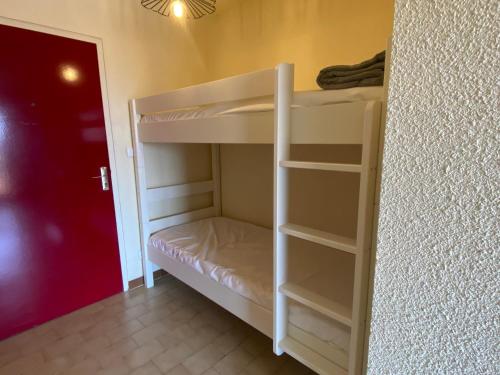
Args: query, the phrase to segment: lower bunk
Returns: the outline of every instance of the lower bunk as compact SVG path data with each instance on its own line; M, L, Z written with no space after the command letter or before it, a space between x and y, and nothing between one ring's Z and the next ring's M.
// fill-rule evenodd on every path
M148 259L169 273L206 296L269 337L273 338L273 237L272 230L251 224L223 217L213 217L164 229L151 236L148 245ZM288 330L289 336L306 345L314 352L344 369L348 368L348 354L350 339L350 327L331 319L297 302L290 300ZM344 261L326 264L315 261L308 250L299 246L292 250L296 256L289 261L295 263L291 268L293 272L289 277L297 285L321 295L349 312L352 299L352 272Z

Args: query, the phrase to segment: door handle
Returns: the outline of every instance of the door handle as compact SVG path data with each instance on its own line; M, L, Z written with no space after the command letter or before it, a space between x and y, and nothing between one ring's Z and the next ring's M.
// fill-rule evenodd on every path
M102 190L105 191L109 190L108 171L108 168L104 166L102 167L100 167L100 176L94 176L90 178L96 179L101 178Z

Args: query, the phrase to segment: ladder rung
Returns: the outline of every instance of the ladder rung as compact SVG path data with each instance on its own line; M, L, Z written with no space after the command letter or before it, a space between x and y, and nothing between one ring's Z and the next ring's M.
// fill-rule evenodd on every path
M336 235L326 232L302 226L294 224L283 224L279 229L282 233L305 240L317 243L326 246L351 253L357 254L358 250L354 239Z
M294 161L280 161L279 165L282 167L291 168L305 169L322 170L329 171L348 172L361 173L361 165L357 164L346 164L334 163L316 162Z
M320 295L310 291L298 285L291 283L286 283L280 286L279 291L288 297L300 303L337 321L350 327L352 326L352 318L351 320L352 313L351 309L339 303L330 300Z
M293 357L321 375L347 375L347 371L341 367L335 364L324 357L317 353L295 340L289 337L285 337L279 344L280 347L291 356Z

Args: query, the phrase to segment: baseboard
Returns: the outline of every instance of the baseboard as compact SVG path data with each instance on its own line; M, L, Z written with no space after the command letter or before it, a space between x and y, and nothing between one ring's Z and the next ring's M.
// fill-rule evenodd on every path
M134 289L140 287L144 285L144 277L139 277L128 282L129 288L129 290ZM154 280L157 280L167 275L168 273L162 269L153 272L153 276Z

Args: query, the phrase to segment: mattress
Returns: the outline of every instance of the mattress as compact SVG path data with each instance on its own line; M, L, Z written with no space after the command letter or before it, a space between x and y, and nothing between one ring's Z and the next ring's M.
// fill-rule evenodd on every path
M161 112L142 116L141 123L147 123L165 121L171 121L208 118L222 116L273 111L274 109L274 96L267 96L247 100L216 103L210 105L186 108L179 110ZM354 88L339 90L326 90L304 91L294 92L294 96L292 108L309 107L320 106L332 104L358 101L379 100L383 97L383 87L356 87Z
M222 217L215 217L169 228L156 233L149 239L149 245L153 246L167 256L192 268L269 310L273 308L273 236L271 230L251 224ZM289 309L289 317L290 323L328 343L332 343L348 351L350 333L349 328L324 316L298 303L290 300ZM301 265L291 265L290 279L309 289L338 300L338 288L332 288L332 275L345 273L345 268L341 264L338 270L321 270L316 268L307 253L294 260ZM346 295L345 300L352 298L352 292L340 292Z

